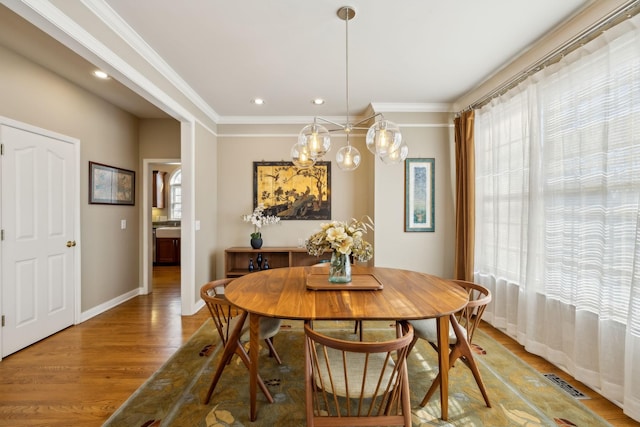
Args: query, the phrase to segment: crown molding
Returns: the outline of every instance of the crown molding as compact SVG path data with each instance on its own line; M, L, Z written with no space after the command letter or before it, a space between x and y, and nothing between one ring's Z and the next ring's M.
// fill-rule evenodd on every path
M139 55L151 65L180 92L215 123L220 122L220 117L211 106L204 101L162 58L152 47L148 45L140 35L136 32L103 0L81 0L84 5L108 27L112 31L124 41ZM158 96L157 91L150 93L155 96Z
M318 123L324 125L331 126L330 124L323 122L322 118L337 123L345 123L346 116L273 116L221 116L218 124L275 124L279 125L294 124L306 125L314 122L314 119L318 119ZM367 117L364 116L362 117L350 117L350 123L357 123Z
M422 112L453 112L453 105L448 103L390 103L372 102L371 107L375 113L384 112L395 112L399 113Z

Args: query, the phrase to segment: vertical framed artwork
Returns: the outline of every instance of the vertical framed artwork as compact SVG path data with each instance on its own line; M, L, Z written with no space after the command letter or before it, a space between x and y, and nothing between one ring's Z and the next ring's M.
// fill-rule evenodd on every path
M135 205L135 172L130 170L123 169L89 161L89 204Z
M283 220L331 220L331 161L318 161L314 166L307 169L298 168L291 162L278 162L254 162L254 183L253 188L254 208L259 204L263 204L265 208L265 215L274 215L279 217Z
M405 232L431 232L435 231L435 219L434 214L435 210L434 195L435 159L431 158L407 158L405 162Z

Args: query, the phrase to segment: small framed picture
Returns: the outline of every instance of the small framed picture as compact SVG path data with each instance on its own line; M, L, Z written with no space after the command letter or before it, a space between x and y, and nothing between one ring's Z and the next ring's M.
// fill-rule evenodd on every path
M435 212L434 195L435 159L431 158L407 158L405 162L405 232L431 232L435 231L435 225L434 210Z
M130 170L123 169L89 161L89 204L135 205L135 172Z

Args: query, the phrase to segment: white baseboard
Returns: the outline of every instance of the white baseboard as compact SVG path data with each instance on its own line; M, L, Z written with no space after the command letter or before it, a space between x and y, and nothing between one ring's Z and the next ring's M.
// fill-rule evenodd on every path
M137 296L141 295L142 288L138 288L117 297L111 300L97 306L87 311L81 313L80 319L80 323L81 323L92 318L133 298Z

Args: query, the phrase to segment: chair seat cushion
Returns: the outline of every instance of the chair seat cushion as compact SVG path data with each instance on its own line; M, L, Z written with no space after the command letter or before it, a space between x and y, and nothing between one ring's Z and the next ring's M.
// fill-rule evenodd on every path
M270 338L275 336L279 332L282 320L277 318L261 317L260 319L259 338L261 340ZM242 328L241 335L241 341L245 342L249 340L249 323L250 322L246 321ZM230 320L230 332L236 326L238 321L239 321L240 317L236 316Z
M334 390L332 390L331 382L324 353L318 347L318 368L319 374L322 378L320 379L317 372L315 378L316 385L320 388L323 384L326 391L339 396L346 397L347 395L346 384L344 376L344 367L341 350L326 348L333 380ZM349 387L349 395L352 397L359 396L363 379L366 353L348 353L346 356L348 369L347 376ZM376 387L380 378L380 373L385 362L385 354L379 353L370 353L369 358L367 372L363 397L372 397L375 393ZM384 373L382 384L387 384L390 380L394 367L394 362L390 357Z
M414 328L414 334L418 337L432 343L437 343L437 319L422 319L420 320L411 320L410 322ZM449 323L449 344L454 345L457 340L453 327ZM463 327L462 330L466 338L466 331Z

